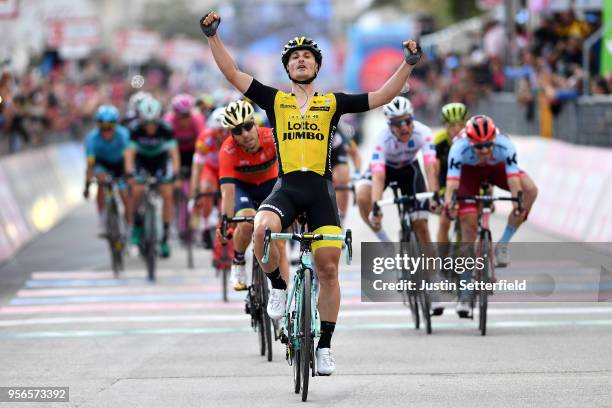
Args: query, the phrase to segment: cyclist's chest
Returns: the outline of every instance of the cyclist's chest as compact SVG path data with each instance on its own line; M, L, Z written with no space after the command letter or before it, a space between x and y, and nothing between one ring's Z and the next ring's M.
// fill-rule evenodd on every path
M288 94L277 97L275 105L276 132L279 143L283 143L292 144L297 141L326 144L329 140L333 121L336 110L335 101L332 95L317 95L313 96L303 114L298 106L296 98L292 95Z

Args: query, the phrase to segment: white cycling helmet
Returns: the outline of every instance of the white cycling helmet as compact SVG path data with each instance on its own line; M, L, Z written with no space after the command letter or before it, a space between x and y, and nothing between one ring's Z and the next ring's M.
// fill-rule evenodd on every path
M161 119L162 107L160 102L153 98L149 98L140 102L138 106L138 110L139 118L144 121L157 121Z
M218 107L212 112L208 118L207 123L207 127L211 129L222 129L224 128L223 123L225 108L226 107Z
M241 125L245 122L254 119L254 109L252 105L248 102L243 100L239 100L230 103L224 110L224 114L222 122L224 128L228 129L232 129L237 126Z
M397 96L389 103L383 106L383 112L387 119L391 119L397 117L408 115L413 115L414 113L413 107L410 101L406 98L401 96Z
M127 106L127 110L129 111L136 112L140 103L146 99L152 98L152 95L150 93L142 91L138 91L129 98Z

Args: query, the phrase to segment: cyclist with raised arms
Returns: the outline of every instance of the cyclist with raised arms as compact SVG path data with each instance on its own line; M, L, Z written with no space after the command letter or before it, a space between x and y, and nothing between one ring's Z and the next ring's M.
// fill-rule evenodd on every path
M267 229L277 233L292 224L297 215L305 211L309 228L314 233L340 234L341 230L334 190L331 181L330 151L336 127L341 114L363 112L384 105L399 93L421 56L421 52L415 41L404 42L406 60L378 91L354 95L339 93L320 94L315 91L313 82L321 68L322 53L315 41L305 37L296 37L286 44L281 54L281 61L291 81L291 92L284 92L262 84L251 76L239 70L235 62L226 49L216 31L221 18L213 11L201 20L201 27L208 40L214 58L224 76L242 93L266 111L273 130L279 160L279 178L271 194L259 207L255 222L255 252L260 261L263 254L263 238ZM338 266L342 241L319 241L313 243L314 259L320 285L318 308L321 319L321 336L315 353L317 370L320 375L331 375L336 366L330 347L340 304L340 289L338 279ZM287 295L287 283L281 276L279 268L279 250L272 246L269 262L261 265L272 285L267 311L271 318L278 319L284 315Z
M519 168L516 149L509 137L499 132L492 119L484 115L477 115L469 119L459 139L453 143L448 156L448 169L445 196L445 212L450 219L460 216L463 243L472 243L476 241L478 225L478 206L476 202L459 201L454 207L450 206L454 190L459 195L478 195L481 184L487 182L511 193L512 197L517 197L519 192L523 191L523 210L519 212L518 203L512 201L513 211L509 214L507 225L495 249L495 256L498 267L506 266L509 262L508 243L518 228L525 220L537 196L537 187L531 178ZM470 303L473 293L469 291L460 291L456 310L460 317L470 317L471 310ZM469 276L462 276L462 279L469 279Z
M440 194L443 195L445 190L448 165L448 154L452 144L459 135L464 126L468 116L468 111L466 106L462 103L455 102L444 105L441 110L441 115L444 128L434 133L433 140L436 152L436 171L440 188ZM445 243L449 242L449 232L451 221L448 217L445 212L441 212L439 222L439 228L437 236L437 242Z
M173 136L172 130L161 120L162 107L159 101L152 97L141 102L138 107L140 124L132 131L130 143L125 152L125 171L132 190L132 206L134 213L134 225L132 232L130 252L134 255L138 253L143 225L143 219L138 213L139 205L145 189L144 183L147 176L156 177L160 183L159 190L163 203L162 217L163 225L163 233L160 245L160 253L162 257L170 257L170 247L168 243L169 227L173 217L173 182L179 171L180 163L176 140Z
M104 181L107 176L112 176L117 182L120 196L124 206L124 215L126 224L129 228L132 223L132 218L124 175L124 165L123 154L129 142L130 134L126 128L118 124L119 120L119 113L116 107L112 105L102 105L97 110L96 117L97 127L86 136L85 143L87 159L86 180L83 194L86 200L89 196L90 181L94 176L99 181ZM100 233L105 233L104 194L104 190L98 187L97 198L97 205L99 217L99 227Z
M240 100L230 103L225 109L222 123L232 136L227 138L220 149L219 160L219 180L222 197L221 212L229 217L254 216L259 205L268 197L277 180L278 170L275 146L271 128L257 127L252 105L248 102ZM246 290L245 252L252 239L253 225L249 223L239 223L234 232L234 257L232 262L231 279L235 290ZM284 280L288 280L289 268L284 247L285 241L276 241L281 257L281 273Z

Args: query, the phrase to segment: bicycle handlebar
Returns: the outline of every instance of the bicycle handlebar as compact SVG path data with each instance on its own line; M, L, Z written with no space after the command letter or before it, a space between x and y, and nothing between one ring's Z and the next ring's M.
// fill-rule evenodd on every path
M229 226L230 223L253 222L255 217L253 216L230 217L228 217L225 213L222 218L221 225L221 235L227 239L232 239L232 233L228 234Z
M421 193L417 193L411 196L407 196L393 197L376 201L373 205L373 212L376 216L379 214L382 207L395 204L407 203L413 201L421 201L433 198L433 199L438 200L438 192L423 192Z
M489 195L458 195L456 190L455 190L452 197L451 204L454 206L457 201L463 201L467 200L478 201L485 203L491 203L495 201L506 201L517 202L519 211L523 212L523 192L519 190L516 197L501 197Z
M264 247L262 259L262 263L267 263L269 260L270 245L272 240L278 239L287 240L293 240L299 242L311 242L324 240L345 241L347 252L347 264L350 265L352 258L352 232L350 229L346 230L345 234L333 234L293 233L273 233L268 229L266 229L264 240Z

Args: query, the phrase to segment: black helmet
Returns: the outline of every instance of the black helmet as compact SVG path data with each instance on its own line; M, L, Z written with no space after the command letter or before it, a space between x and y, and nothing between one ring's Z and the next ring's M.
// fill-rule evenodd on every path
M320 70L322 62L322 53L318 46L316 42L309 38L303 36L301 37L295 37L291 40L285 45L281 55L281 59L284 66L286 70L289 59L292 52L298 50L310 50L313 54L318 65Z

